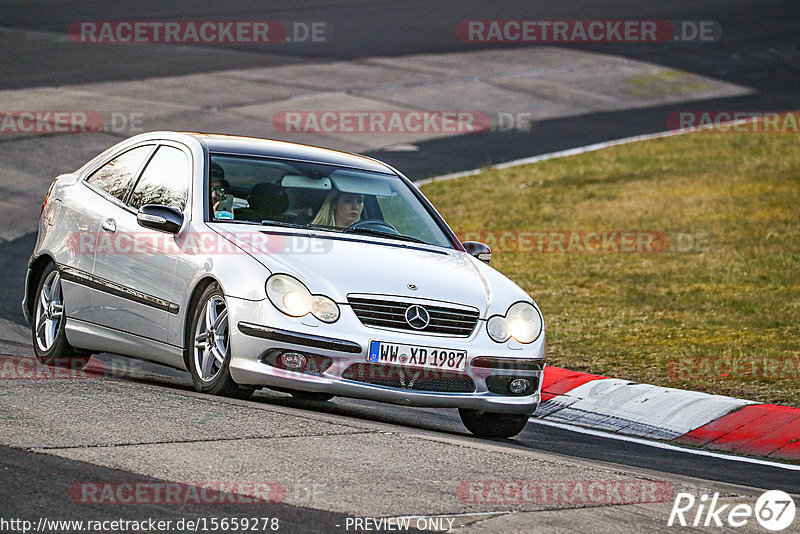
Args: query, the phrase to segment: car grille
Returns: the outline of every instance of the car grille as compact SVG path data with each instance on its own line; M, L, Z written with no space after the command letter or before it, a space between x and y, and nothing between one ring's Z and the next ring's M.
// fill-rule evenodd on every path
M475 391L475 382L468 376L463 374L432 369L411 368L379 364L363 363L354 363L347 368L341 376L345 379L371 384L404 389L434 392L461 393L471 393Z
M479 317L479 312L475 310L454 308L421 304L430 316L430 322L425 328L415 329L405 320L405 311L415 303L353 297L349 297L348 300L355 314L364 325L412 331L429 334L440 334L458 337L468 337L474 329Z

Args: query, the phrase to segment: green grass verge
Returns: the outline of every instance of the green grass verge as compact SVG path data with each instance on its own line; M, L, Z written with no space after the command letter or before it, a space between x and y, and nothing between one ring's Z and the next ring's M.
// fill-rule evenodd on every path
M542 253L497 250L491 264L523 287L540 305L547 325L547 357L550 364L624 379L800 407L800 137L789 134L733 134L700 132L620 146L520 167L484 171L481 175L427 184L422 190L457 232L604 231L659 231L670 236L670 251L657 253Z

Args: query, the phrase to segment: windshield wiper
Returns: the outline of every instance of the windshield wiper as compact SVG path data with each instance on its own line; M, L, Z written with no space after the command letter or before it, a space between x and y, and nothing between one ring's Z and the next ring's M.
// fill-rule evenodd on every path
M341 233L345 231L343 228L333 226L314 224L308 224L304 226L309 229L315 229Z
M283 221L267 220L262 220L260 225L267 226L274 226L301 229L313 230L313 229L343 233L358 233L400 240L428 245L429 243L412 236L387 232L365 227L350 229L346 229L323 225L307 224L300 224Z
M336 232L342 232L343 229L331 226L312 224L301 224L284 221L268 220L262 220L260 224L264 226L274 226L292 228L311 230L322 230Z
M346 233L359 233L395 239L429 245L429 243L415 237L397 233L397 234L365 227L360 227L347 230Z
M267 226L274 226L292 228L305 229L308 227L305 225L283 221L267 220L262 220L260 225Z

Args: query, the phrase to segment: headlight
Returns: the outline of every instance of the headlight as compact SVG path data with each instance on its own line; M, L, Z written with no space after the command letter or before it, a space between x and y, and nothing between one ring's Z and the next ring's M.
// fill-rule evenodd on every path
M266 291L269 299L276 308L285 314L294 317L302 317L311 313L320 320L327 323L335 322L339 317L339 308L333 300L323 295L312 295L308 289L303 283L292 277L284 274L275 274L268 278L266 285Z
M510 307L504 316L496 315L491 317L487 322L487 332L494 341L502 343L512 337L521 343L527 344L532 342L539 337L542 329L542 320L538 311L532 304L525 302L517 302Z
M531 343L538 337L542 329L542 321L539 313L534 306L526 302L518 302L511 306L506 315L510 330L511 336L521 343Z
M306 315L311 311L312 305L312 296L306 286L294 278L286 275L278 274L270 277L267 281L266 286L267 296L276 308L288 315L296 317L301 317Z
M319 295L314 295L312 301L312 314L321 321L328 323L332 323L338 320L340 312L336 303L331 299L325 296Z
M495 341L502 343L509 339L510 335L507 321L505 317L496 315L487 320L487 330L490 337Z

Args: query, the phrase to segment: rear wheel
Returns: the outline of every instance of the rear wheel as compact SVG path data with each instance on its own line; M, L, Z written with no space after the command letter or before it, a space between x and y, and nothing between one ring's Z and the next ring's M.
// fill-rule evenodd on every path
M480 437L495 438L507 438L512 437L520 433L526 425L530 415L522 414L510 414L487 412L482 412L474 410L463 409L459 409L459 414L464 425L470 432Z
M36 291L34 303L34 311L31 323L33 346L36 357L41 364L78 370L82 370L91 358L90 354L81 354L67 342L65 330L66 320L60 271L51 263L43 272Z
M229 367L231 357L230 344L230 331L227 306L222 291L215 282L205 289L193 310L190 334L185 350L189 351L189 369L196 390L205 393L242 398L249 398L255 390L239 386L231 377Z

